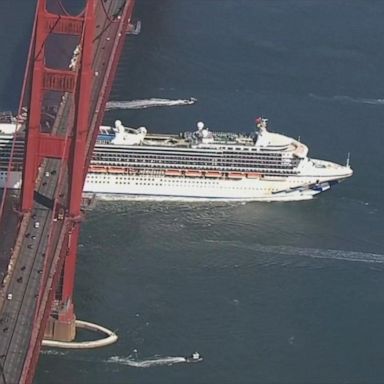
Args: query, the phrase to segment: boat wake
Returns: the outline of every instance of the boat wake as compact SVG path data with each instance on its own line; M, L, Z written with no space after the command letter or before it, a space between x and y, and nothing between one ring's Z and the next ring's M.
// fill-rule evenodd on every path
M272 248L278 248L274 251L277 251L286 254L301 256L308 256L312 258L340 260L354 262L377 263L384 263L384 255L366 252L353 251L339 250L328 249L324 249L302 248L290 247L284 246L286 247L269 247Z
M333 101L345 103L356 103L361 104L380 105L384 105L384 99L378 98L380 99L362 98L354 98L349 96L337 95L330 97L320 96L312 93L308 95L312 98L319 100L329 101Z
M45 349L41 349L40 353L44 355L64 356L69 353L66 351L57 350Z
M106 106L106 110L125 109L143 109L151 107L179 106L186 105L191 105L195 103L197 99L191 97L190 99L180 99L176 100L168 99L155 98L139 100L125 101L111 101L107 102Z
M169 366L180 363L185 363L187 362L185 357L158 357L156 356L152 358L141 360L137 360L132 358L132 356L124 357L117 356L113 356L104 362L124 365L139 368L147 368L159 366Z
M246 244L234 242L227 242L236 247L266 254L286 256L292 257L296 256L301 257L307 257L319 259L339 260L353 262L376 263L384 263L384 255L375 253L343 250L307 248L302 248L290 246L271 246L255 244Z
M99 360L92 359L85 357L74 356L68 355L68 351L42 349L40 354L47 355L51 355L59 357L69 361L73 360L85 362L93 364L95 363L116 364L128 366L138 368L148 368L162 366L171 366L175 364L183 363L187 364L190 363L194 363L202 361L202 357L198 354L198 358L194 357L195 353L188 357L178 356L162 356L156 355L152 357L145 359L139 359L136 352L127 356L112 356L107 359Z

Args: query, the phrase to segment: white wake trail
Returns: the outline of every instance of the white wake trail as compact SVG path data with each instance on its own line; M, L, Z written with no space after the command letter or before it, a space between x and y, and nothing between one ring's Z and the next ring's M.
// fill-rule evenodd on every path
M360 98L355 98L347 96L334 96L333 99L337 101L353 103L365 104L378 105L383 105L384 103L384 99L380 99Z
M315 99L327 101L335 101L345 103L356 103L361 104L380 105L384 105L384 99L380 98L376 99L366 98L356 98L348 96L342 95L337 95L329 97L321 96L314 94L310 93L309 96Z
M340 260L352 262L377 263L384 263L384 255L375 253L367 252L353 251L330 249L302 248L290 246L267 246L255 244L243 245L245 244L239 244L236 246L246 249L250 249L256 252L286 256L295 256L315 258L321 259Z
M105 363L113 363L118 364L125 365L138 368L148 368L158 366L168 366L180 363L186 363L185 357L157 357L141 360L132 359L132 356L125 357L115 356L111 356Z
M195 103L197 99L191 97L190 99L179 99L175 100L169 99L153 98L140 100L124 101L111 101L107 102L106 106L106 110L123 109L143 109L151 107L159 107L174 106L191 105Z
M45 349L41 349L40 353L44 355L48 355L61 356L67 355L69 353L66 351L57 350Z

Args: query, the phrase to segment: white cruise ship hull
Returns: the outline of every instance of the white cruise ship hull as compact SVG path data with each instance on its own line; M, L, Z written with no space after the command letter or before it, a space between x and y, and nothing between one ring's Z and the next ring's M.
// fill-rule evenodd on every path
M139 197L150 200L156 198L177 200L192 199L190 200L205 199L260 201L294 201L310 199L321 192L329 189L332 184L340 181L340 175L332 179L328 176L323 178L305 177L293 177L285 178L271 177L267 179L249 179L245 178L233 180L227 179L213 179L197 177L176 177L148 175L129 175L95 174L90 173L87 176L83 192L97 194L104 199L125 200ZM19 189L21 185L21 172L11 172L10 177L7 183L7 188ZM0 188L5 188L6 172L0 172Z

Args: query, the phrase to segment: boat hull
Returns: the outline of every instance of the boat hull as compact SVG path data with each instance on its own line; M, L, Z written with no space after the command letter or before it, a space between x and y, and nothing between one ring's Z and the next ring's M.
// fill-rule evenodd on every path
M276 179L213 179L201 177L196 178L180 176L126 174L122 175L112 174L88 173L83 192L100 195L104 199L117 199L122 200L139 198L148 200L159 199L182 200L186 199L195 200L208 200L212 199L227 200L268 201L291 201L306 200L330 188L331 185L341 180L336 178L331 180L327 178L301 177L297 176L289 177L284 180ZM6 188L17 189L21 187L21 173L12 171ZM5 171L0 176L0 188L4 188L5 182Z

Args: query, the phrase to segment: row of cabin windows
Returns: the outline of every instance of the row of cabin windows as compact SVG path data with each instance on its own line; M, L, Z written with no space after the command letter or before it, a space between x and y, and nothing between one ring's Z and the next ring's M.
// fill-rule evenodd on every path
M94 160L101 159L121 159L121 161L132 159L157 160L168 160L176 162L183 161L228 161L232 160L243 161L273 161L275 162L282 161L282 156L254 156L252 157L248 156L244 157L234 156L194 156L188 155L190 156L165 155L161 156L157 155L151 155L149 154L145 155L141 154L121 153L94 153L92 157ZM284 160L289 161L289 159L296 159L291 156L289 157L284 157Z
M156 182L149 183L143 182L128 182L118 181L111 184L124 185L148 186L173 187L184 187L186 183L178 183L174 184L163 182L154 183ZM234 190L262 190L272 192L274 189L269 188L260 188L241 186L222 186L221 188L229 189ZM204 187L211 187L212 183L206 182L195 182L194 184L199 186L199 188ZM96 184L110 184L112 183L109 181L98 181L86 180Z
M290 166L297 165L299 162L295 162L283 161L285 162L277 161L252 161L252 162L244 160L211 160L207 161L201 160L182 160L175 162L169 159L155 159L151 160L145 159L132 159L126 160L118 158L112 158L108 159L93 159L93 162L118 162L122 164L134 164L138 163L157 164L187 165L209 165L213 166L217 165L240 164L258 165L256 164L265 165L281 165Z
M201 155L218 156L229 155L233 154L238 156L241 153L242 156L260 156L265 155L278 156L286 152L288 147L280 148L277 150L272 150L262 149L254 151L241 151L230 149L221 148L215 149L210 149L198 150L192 149L172 148L166 147L153 149L155 148L141 146L139 147L129 147L129 148L122 146L109 146L96 145L95 150L97 152L121 153L122 152L137 154L146 154L146 153L159 155L174 154L179 156L182 155L188 156L195 155Z
M211 165L198 165L195 164L191 165L184 165L177 168L186 169L212 170L212 168L219 171L244 171L242 172L251 171L262 171L263 173L270 172L274 172L295 173L295 167L291 166L277 166L271 165L259 166L250 164L238 165L228 165L224 166L218 165L213 166ZM108 164L108 166L125 167L130 167L134 168L136 167L152 169L155 167L163 169L175 169L175 164L142 164L138 163L132 164L123 164L116 162L112 162ZM98 163L94 162L91 164L102 166L106 166L106 163Z
M154 182L150 183L140 182L128 182L118 181L111 184L125 185L145 186L166 187L184 187L186 183L181 183L173 184L161 182L156 183ZM229 190L255 190L271 192L278 190L278 188L260 188L245 186L223 186L219 187L221 188ZM202 182L194 184L199 186L199 188L203 187L212 187L207 183ZM110 184L112 182L102 181L94 181L93 184ZM291 182L293 184L299 184L297 183Z
M206 160L219 159L223 160L232 159L255 160L268 160L278 161L284 158L284 159L295 158L292 155L288 156L282 156L281 154L277 156L264 155L256 156L226 156L198 155L185 155L165 154L161 155L157 154L139 154L119 152L107 152L109 153L94 152L92 158L121 158L125 159L129 158L160 159L171 159L176 161L181 160Z
M297 171L291 168L287 169L281 168L282 169L260 168L241 168L237 167L235 168L231 168L219 169L219 171L226 172L259 172L264 174L265 175L271 174L276 175L296 175ZM201 170L209 170L212 168L208 167L194 167L194 169ZM143 172L142 168L134 173L139 173ZM162 174L159 170L158 174L160 175ZM146 174L153 174L153 172L148 173ZM151 169L149 166L148 171ZM164 167L165 170L168 167ZM115 164L110 164L113 165L117 165ZM92 171L91 174L93 174Z

